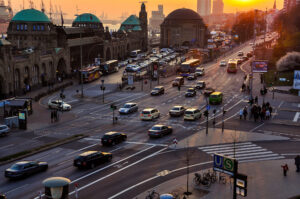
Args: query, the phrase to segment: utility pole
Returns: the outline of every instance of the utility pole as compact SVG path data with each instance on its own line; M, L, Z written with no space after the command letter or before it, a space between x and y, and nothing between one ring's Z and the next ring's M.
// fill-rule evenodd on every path
M252 62L256 61L255 60L255 47L256 43L255 45L256 39L256 14L257 10L254 10L254 35L253 50L253 57ZM250 100L254 99L253 98L253 67L251 63L251 68L250 83Z
M237 178L238 170L237 166L238 168L237 160L235 160L236 150L236 141L234 138L234 144L233 142L234 146L233 151L234 158L233 156L234 160L234 165L235 163L234 167L234 171L233 180L234 178L233 187L233 199L237 199L237 195L236 191L237 185L236 186L237 182Z
M105 88L104 83L104 79L102 79L101 82L102 83L100 87L100 88L102 91L102 101L104 105L104 94Z
M80 67L82 70L82 64L83 66L82 61L83 63L82 54L82 34L80 31L80 60L81 66ZM83 91L83 73L79 73L81 74L81 98L85 97L84 96Z

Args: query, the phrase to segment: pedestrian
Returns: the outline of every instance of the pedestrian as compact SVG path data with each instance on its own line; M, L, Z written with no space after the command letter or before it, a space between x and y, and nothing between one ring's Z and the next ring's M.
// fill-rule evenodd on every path
M268 108L266 111L266 120L269 120L270 118L270 112Z
M262 121L265 119L265 112L266 112L265 108L263 108L260 113L261 122Z
M244 110L242 108L239 113L240 119L241 121L243 114Z
M52 109L51 114L51 122L52 124L54 117L54 113Z
M245 120L246 120L248 113L247 108L246 106L243 110L244 121Z
M283 175L286 176L287 176L287 173L288 169L289 169L287 164L283 165L281 165L281 166L283 170Z
M255 104L258 104L258 97L256 95L255 100Z
M270 107L269 105L270 117L272 114L272 110L273 110L271 105Z
M57 110L55 110L54 113L54 120L56 123L57 119Z
M295 158L296 172L300 172L300 155L297 155Z

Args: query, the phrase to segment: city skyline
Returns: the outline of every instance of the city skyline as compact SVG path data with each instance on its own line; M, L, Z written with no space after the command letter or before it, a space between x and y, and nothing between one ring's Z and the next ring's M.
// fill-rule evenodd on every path
M122 13L126 12L129 14L134 14L138 15L138 11L140 7L139 1L133 0L129 0L125 1L117 0L99 2L98 0L90 0L86 1L80 0L66 0L62 1L56 0L51 0L52 2L54 12L60 9L59 7L61 7L64 13L67 13L66 18L70 18L75 17L74 15L78 13L92 13L100 16L103 12L107 13L109 19L119 19ZM275 0L258 1L260 0L224 0L224 13L230 13L238 11L245 11L255 9L259 9L264 10L267 8L272 8ZM155 0L146 3L146 8L149 13L157 8L157 4L163 4L165 9L165 14L167 15L174 10L180 8L190 8L197 12L197 0L178 0L174 1L168 0ZM19 0L11 0L14 11L20 11L23 7L23 2ZM41 0L32 0L36 9L41 10ZM49 10L50 0L43 0L45 5L47 14L49 15ZM282 9L284 0L276 0L277 8ZM24 9L29 8L29 1L25 0ZM7 3L7 0L4 1Z

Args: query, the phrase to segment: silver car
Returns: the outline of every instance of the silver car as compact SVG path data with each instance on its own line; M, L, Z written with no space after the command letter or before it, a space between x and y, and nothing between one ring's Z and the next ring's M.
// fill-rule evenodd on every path
M6 135L10 132L10 128L6 125L0 125L0 136L2 136Z
M126 103L123 107L119 109L119 113L122 114L127 114L132 113L138 111L138 105L135 103Z

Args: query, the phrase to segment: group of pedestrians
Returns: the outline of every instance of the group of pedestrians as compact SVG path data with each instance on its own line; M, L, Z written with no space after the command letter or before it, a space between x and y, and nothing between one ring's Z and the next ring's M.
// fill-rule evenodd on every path
M296 172L300 172L300 155L298 155L293 159L295 160ZM287 164L283 164L285 165L281 165L283 171L283 175L286 176L287 176L287 172L289 169Z
M262 106L258 105L258 97L256 96L253 104L253 100L250 100L250 107L249 109L250 115L249 119L251 120L253 117L255 122L259 120L259 117L261 121L268 120L271 118L272 113L273 109L269 102L265 103L263 102ZM248 115L248 111L247 106L243 108L239 111L239 113L240 119L244 118L244 120L246 120Z

